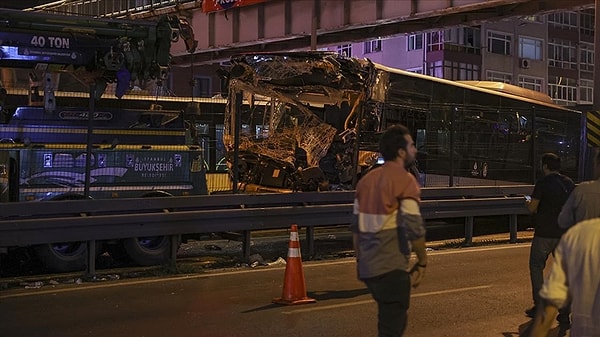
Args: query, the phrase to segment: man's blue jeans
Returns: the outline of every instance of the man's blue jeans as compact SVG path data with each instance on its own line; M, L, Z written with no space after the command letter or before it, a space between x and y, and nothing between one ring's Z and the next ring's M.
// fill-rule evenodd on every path
M410 293L410 281L409 272L402 270L396 270L380 276L363 280L367 286L378 306L378 325L379 337L398 337L402 336L407 324L407 311L409 307Z

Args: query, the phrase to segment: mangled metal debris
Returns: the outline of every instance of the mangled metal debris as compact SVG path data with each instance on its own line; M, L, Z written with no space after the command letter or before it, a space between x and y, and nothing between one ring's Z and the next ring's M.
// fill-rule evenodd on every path
M365 90L373 85L364 85L376 81L374 68L369 61L341 57L333 53L295 53L291 54L262 54L244 55L232 58L232 66L229 79L230 98L241 92L247 104L238 107L230 103L226 112L224 141L231 158L235 147L235 124L241 125L239 136L239 181L246 191L258 190L279 191L312 191L342 188L352 185L356 170L352 163L357 161L352 157L355 152L355 136L360 125L360 102L368 94ZM374 157L372 153L362 155L361 159ZM228 163L233 164L233 158Z

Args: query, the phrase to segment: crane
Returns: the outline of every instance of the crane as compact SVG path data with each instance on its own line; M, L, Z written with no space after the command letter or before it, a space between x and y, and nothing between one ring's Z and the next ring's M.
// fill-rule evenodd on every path
M162 81L167 77L171 60L170 50L171 44L183 38L188 53L193 53L197 47L192 28L187 19L173 15L164 15L153 21L93 18L83 16L30 12L6 9L0 9L0 68L19 68L31 69L30 75L31 93L36 93L40 86L40 74L44 74L44 106L49 110L53 110L54 103L50 73L72 73L85 83L96 85L95 95L100 98L108 83L116 83L116 96L120 98L135 81L153 80Z

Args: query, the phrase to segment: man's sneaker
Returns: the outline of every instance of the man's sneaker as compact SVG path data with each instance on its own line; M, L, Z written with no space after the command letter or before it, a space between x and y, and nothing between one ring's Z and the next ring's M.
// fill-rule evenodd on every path
M536 310L536 306L533 306L532 308L525 310L525 313L527 317L534 318L536 314L537 308Z

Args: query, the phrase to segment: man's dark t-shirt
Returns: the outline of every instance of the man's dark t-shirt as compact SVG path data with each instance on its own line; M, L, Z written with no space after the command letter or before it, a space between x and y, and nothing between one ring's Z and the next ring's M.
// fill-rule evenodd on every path
M551 238L560 238L565 231L558 227L557 219L560 212L569 195L575 186L571 179L559 173L551 173L538 180L535 186L531 197L540 200L535 218L535 236Z

